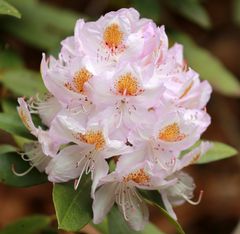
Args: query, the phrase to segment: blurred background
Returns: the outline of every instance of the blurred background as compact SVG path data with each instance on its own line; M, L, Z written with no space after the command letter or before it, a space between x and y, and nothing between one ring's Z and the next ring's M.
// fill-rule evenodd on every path
M64 37L72 35L76 19L83 18L93 21L106 12L132 6L139 10L142 17L152 18L159 25L165 24L171 44L176 41L184 44L186 60L194 69L198 71L203 79L207 79L213 85L214 91L212 98L208 106L208 111L212 117L212 123L203 138L211 140L217 140L231 145L240 151L240 81L240 0L100 0L20 0L6 0L20 12L21 18L18 12L14 9L0 16L0 87L1 111L12 113L8 103L16 103L16 96L30 96L43 89L39 73L39 67L42 52L57 55L59 50L59 43ZM197 206L186 204L175 209L180 223L187 234L240 234L240 225L238 224L240 217L240 160L239 156L206 165L191 166L187 171L194 177L197 185L196 197L200 190L204 190L204 196L201 203ZM51 184L45 184L28 188L14 188L0 183L0 229L6 225L26 215L35 214L54 214L51 191ZM151 207L151 220L166 233L173 234L177 232L160 213L157 209ZM12 144L17 146L21 139L0 130L0 144ZM84 233L93 233L88 227ZM0 14L3 2L0 0Z

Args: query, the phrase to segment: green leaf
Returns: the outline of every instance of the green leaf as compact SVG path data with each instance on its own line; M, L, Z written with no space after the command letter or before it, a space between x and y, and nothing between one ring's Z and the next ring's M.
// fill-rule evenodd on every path
M239 25L240 25L240 0L233 0L233 5L232 3L233 9L233 18L235 22Z
M92 218L92 201L90 193L91 187L91 182L90 177L82 177L81 181L77 190L74 190L74 186L72 183L56 184L54 185L53 194L53 199L57 217L58 223L58 228L68 231L80 231Z
M201 26L205 28L209 28L211 27L211 23L207 13L206 11L201 5L198 0L166 0L165 2L172 8L180 14L185 17Z
M175 227L179 234L185 234L185 233L180 224L168 214L168 213L163 207L162 199L161 198L160 194L156 191L144 191L144 193L141 192L145 199L150 205L157 206L163 215L168 219L170 223L172 223Z
M6 144L2 144L1 146L0 144L0 155L11 152L16 152L17 148L11 145Z
M91 222L91 226L92 226L102 233L103 234L109 234L108 227L108 219L106 218L99 224L95 224Z
M219 142L212 142L213 144L212 148L211 148L195 163L200 164L202 164L211 162L215 161L220 160L231 157L237 154L238 153L237 150L230 146Z
M113 206L108 216L109 234L135 234L142 233L133 230L128 226L122 215L119 211L117 207L118 206Z
M6 98L1 101L1 106L4 113L9 114L18 115L16 107L18 106L18 104L16 100L17 99L14 99Z
M143 232L143 234L164 234L164 232L160 231L159 228L154 225L155 224L150 223L148 224L147 224Z
M14 52L10 50L4 49L3 51L1 48L0 53L0 72L3 69L7 69L18 68L23 66L23 61L21 57Z
M132 0L131 2L131 6L137 9L140 13L142 17L147 17L152 19L157 22L159 22L161 13L161 10L160 5L158 0Z
M228 70L222 64L217 58L205 49L198 46L185 34L181 33L175 33L171 36L173 36L174 41L181 42L184 46L184 50L187 60L192 68L199 72L202 78L208 80L212 85L215 90L225 95L232 96L240 96L240 83L236 77Z
M0 0L0 14L13 16L17 18L21 18L21 15L17 9L5 1L4 0Z
M1 73L0 74L0 82L7 88L11 91L18 96L22 96L29 97L35 95L37 94L35 93L42 93L46 92L46 89L42 81L39 73L29 70L21 68L20 69L16 69L5 71Z
M18 8L22 13L22 21L11 20L5 21L3 25L4 29L9 32L30 44L39 48L43 48L49 50L53 49L59 46L59 42L67 36L72 34L73 32L76 21L79 17L77 14L69 10L57 8L43 3L39 1L33 0L10 0L11 3L18 7Z
M156 226L151 223L148 223L145 227L143 231L139 231L139 232L133 230L129 227L124 219L122 214L119 211L116 205L111 210L108 217L109 233L110 234L164 234L163 232L159 230Z
M21 119L17 115L2 113L0 113L0 129L1 129L11 134L13 134L24 137L30 139L34 139L34 135L33 137L28 130L25 127L21 121Z
M33 168L29 173L24 176L17 176L12 172L12 168L14 165L15 170L18 172L23 172L27 170L30 166L30 164L22 159L19 154L15 153L8 153L0 155L0 182L4 183L4 184L16 187L29 187L35 185L41 184L47 182L47 176L44 174L39 172L37 169Z
M19 220L4 227L0 232L0 234L34 234L38 233L47 227L48 227L51 222L51 218L47 216L39 215L32 215L34 216L25 217Z

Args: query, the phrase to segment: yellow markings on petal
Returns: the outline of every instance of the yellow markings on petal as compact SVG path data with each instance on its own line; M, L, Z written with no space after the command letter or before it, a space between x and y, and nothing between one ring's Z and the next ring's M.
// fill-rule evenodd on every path
M105 145L105 143L106 143L103 135L101 131L89 131L85 134L78 133L75 135L76 139L77 139L85 143L95 145L95 149L97 150L101 150Z
M77 92L82 93L84 92L84 86L85 82L87 82L92 76L92 75L87 69L83 68L78 72L76 73L73 79L73 83L75 88Z
M186 135L180 132L180 129L177 123L173 123L173 124L168 125L159 132L159 139L164 141L171 142L175 142L183 140L186 136Z
M129 96L135 96L140 92L138 82L130 72L119 77L119 78L115 85L116 90L120 95Z
M28 115L24 109L20 107L19 106L18 111L19 115L23 123L27 129L31 131L32 129L31 124L31 120L30 120Z
M104 43L107 47L113 51L114 50L115 50L122 45L123 41L123 33L120 28L118 24L114 23L106 27L105 32L104 30L103 37Z
M199 153L195 155L191 161L190 164L195 164L193 163L197 162L201 155L200 153Z
M191 89L193 85L193 82L191 82L187 87L179 98L180 99L181 99L187 95Z
M133 181L138 184L145 184L149 182L150 180L149 174L148 176L145 171L143 170L145 169L140 169L136 171L131 173L126 176L124 176L123 181L126 182Z
M75 92L83 94L84 92L84 85L92 76L92 74L85 68L83 68L76 72L71 83L69 82L65 83L64 86L68 89Z

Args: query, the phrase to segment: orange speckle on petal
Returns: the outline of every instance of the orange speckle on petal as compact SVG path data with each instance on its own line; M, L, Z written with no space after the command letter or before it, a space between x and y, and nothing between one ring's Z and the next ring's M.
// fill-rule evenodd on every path
M106 27L105 32L104 30L103 37L104 43L107 47L113 51L122 45L123 41L123 33L120 29L119 25L115 23L112 24Z
M138 184L145 184L150 181L150 179L149 175L147 175L145 171L143 170L145 169L140 169L136 171L131 173L126 176L124 176L123 181L126 182L133 181Z
M129 96L136 96L139 92L140 91L139 89L138 82L133 76L131 73L127 73L119 77L118 81L116 82L115 87L117 91L120 95Z
M66 82L64 85L67 89L78 93L84 93L84 85L92 76L92 74L85 68L83 68L76 72L73 78L72 82Z
M190 164L194 164L197 160L198 162L198 160L200 157L201 156L199 152L198 154L195 155L190 163Z
M31 131L32 130L29 118L26 112L20 107L19 106L18 111L19 115L26 128Z
M101 131L90 131L84 134L78 133L75 136L75 138L85 143L95 145L95 148L98 150L102 149L105 145L105 140L103 135Z
M171 142L175 142L183 140L186 136L186 135L180 132L180 129L177 123L173 123L173 124L168 125L159 132L159 139L164 141Z
M187 95L191 89L193 85L193 82L191 82L187 87L179 98L180 99L181 99Z
M84 86L85 82L87 82L92 76L92 75L87 69L83 68L78 72L76 73L73 79L73 82L76 92L81 93L85 92L84 91Z

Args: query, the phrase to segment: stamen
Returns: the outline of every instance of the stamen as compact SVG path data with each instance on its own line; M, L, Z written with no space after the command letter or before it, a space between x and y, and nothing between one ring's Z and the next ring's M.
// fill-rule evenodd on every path
M19 176L19 177L24 176L30 172L34 167L34 165L30 166L26 171L19 173L20 172L16 172L15 166L16 165L12 164L12 168L11 168L14 175Z
M183 140L186 136L185 134L180 132L180 128L177 123L173 123L173 124L168 125L159 132L159 139L164 141L171 142L177 142Z
M124 189L126 189L124 186L124 188L121 193L122 193L122 200L121 204L123 204L121 206L123 210L123 214L126 221L128 221L129 220L126 213L126 201L125 203L126 199L126 196L125 198L126 194L126 190Z
M77 163L77 166L78 168L83 161L84 164L82 168L82 170L78 178L79 179L75 179L74 184L74 188L76 191L78 187L82 176L85 171L85 174L87 174L91 172L91 175L93 178L93 174L92 171L93 172L95 167L94 163L96 162L94 160L95 154L98 152L94 151L89 151L89 154L84 155ZM85 163L84 161L85 159Z
M193 205L197 205L201 202L203 194L203 190L201 190L197 201L193 201L189 199L186 195L182 193L183 194L180 194L187 202Z
M142 204L143 200L140 196L136 189L132 190L132 192L134 193L132 194L136 196L138 200L139 200Z
M85 158L86 162L84 164L84 166L83 166L80 174L77 180L76 178L74 181L74 188L76 191L78 187L82 177L83 173L86 172L86 167L88 163L89 159L84 157L78 162L78 167L80 165L80 161L81 163Z

